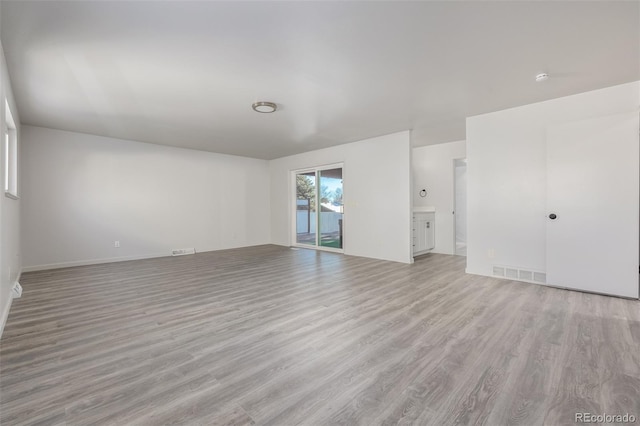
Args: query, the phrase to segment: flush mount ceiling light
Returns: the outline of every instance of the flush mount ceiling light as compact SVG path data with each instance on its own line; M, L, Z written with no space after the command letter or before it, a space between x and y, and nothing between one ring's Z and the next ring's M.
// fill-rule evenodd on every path
M252 104L252 109L257 112L262 113L272 113L276 111L277 110L277 106L275 103L271 102L259 101L261 102L256 102Z
M549 78L549 74L547 73L541 73L537 75L536 74L535 81L537 82L541 82L545 81Z

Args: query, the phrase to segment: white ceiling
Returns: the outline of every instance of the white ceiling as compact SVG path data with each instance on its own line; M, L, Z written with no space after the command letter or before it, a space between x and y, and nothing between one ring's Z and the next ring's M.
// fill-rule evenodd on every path
M412 128L415 146L465 139L465 117L640 79L640 2L626 2L506 2L186 2L182 1L132 2L1 1L1 35L21 121L26 124L223 153L269 159ZM250 109L256 100L273 101L280 106L275 114L257 114ZM544 70L552 75L546 83L535 83L534 76Z

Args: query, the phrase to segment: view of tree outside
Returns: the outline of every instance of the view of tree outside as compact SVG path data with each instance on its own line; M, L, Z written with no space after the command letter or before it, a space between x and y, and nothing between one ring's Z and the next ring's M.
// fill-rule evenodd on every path
M310 204L310 209L315 211L315 186L314 179L308 176L302 175L296 175L296 181L297 199L302 200L308 200Z
M320 193L320 197L321 203L327 203L332 202L332 193L328 188L327 186L323 185L321 187Z
M315 210L315 186L314 179L309 176L303 175L296 175L296 183L297 199L302 200L309 200L310 209ZM320 199L321 203L330 203L336 205L342 205L342 188L336 188L333 192L326 186L322 184L320 191Z
M343 199L342 201L343 195L343 193L342 188L336 188L336 189L333 193L333 203L337 205L342 205L343 203Z

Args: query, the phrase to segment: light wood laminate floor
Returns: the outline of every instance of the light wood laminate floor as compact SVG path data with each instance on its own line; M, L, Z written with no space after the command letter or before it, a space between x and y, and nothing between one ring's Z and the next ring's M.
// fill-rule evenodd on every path
M498 425L573 424L575 412L640 415L640 302L464 274L465 258L431 254L419 258L411 265L273 246L260 246L183 256L27 273L22 276L23 297L14 301L0 345L0 421L2 425L150 425L173 424L204 425L222 424L307 425L475 424Z

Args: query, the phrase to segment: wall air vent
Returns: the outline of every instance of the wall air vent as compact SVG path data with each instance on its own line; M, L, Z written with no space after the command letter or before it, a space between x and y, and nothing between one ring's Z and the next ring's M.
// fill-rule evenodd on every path
M179 256L186 255L195 254L195 249L193 248L188 248L186 249L176 249L172 250L172 256Z
M506 277L512 279L518 279L518 269L510 268L506 268Z
M546 283L546 274L541 272L534 272L533 281L540 283Z
M492 276L514 280L535 283L546 283L546 274L543 272L535 271L500 265L493 265L492 270Z
M518 278L522 280L529 281L533 280L533 275L532 271L529 271L521 270L520 269Z

